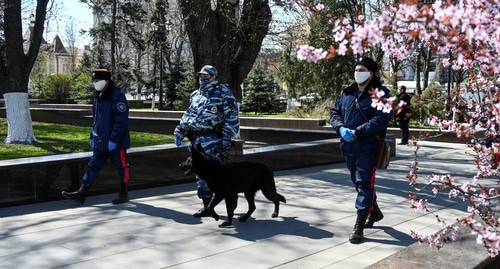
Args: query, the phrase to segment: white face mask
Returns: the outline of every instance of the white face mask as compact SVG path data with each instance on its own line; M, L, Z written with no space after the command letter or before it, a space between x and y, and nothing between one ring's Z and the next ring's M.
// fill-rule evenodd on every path
M94 87L97 91L101 91L105 88L107 81L105 80L101 80L93 83Z
M355 72L354 74L355 80L357 84L361 84L367 81L371 74L371 72L367 71L363 72Z

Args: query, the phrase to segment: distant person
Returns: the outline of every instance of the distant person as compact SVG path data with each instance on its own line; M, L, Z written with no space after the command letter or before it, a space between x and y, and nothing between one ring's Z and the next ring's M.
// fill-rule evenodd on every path
M401 140L400 145L407 145L409 140L409 125L411 114L411 97L406 91L406 86L400 86L399 90L399 94L397 95L398 103L399 105L402 100L404 103L396 112L397 121L399 125L401 132L402 137Z
M112 204L120 204L129 201L128 191L129 175L129 165L127 161L126 151L130 146L130 138L128 118L129 110L128 102L121 89L117 88L111 78L111 73L105 69L99 69L92 72L93 83L95 90L93 93L93 123L89 143L93 153L83 177L82 183L78 191L72 192L63 191L61 195L82 205L85 201L86 193L92 185L108 159L110 159L118 173L120 181L120 190L117 197L112 200Z
M492 169L497 169L499 165L500 159L500 153L494 150L493 144L497 144L500 143L500 127L499 123L496 119L495 114L492 114L493 110L489 110L488 114L492 115L487 121L483 143L486 148L488 148L489 154L492 156L490 164ZM496 107L500 102L500 92L495 88L490 89L491 93L489 98L484 98L484 102L491 107Z
M190 103L174 132L175 144L180 147L184 138L187 137L194 146L201 144L205 152L215 156L222 160L228 157L232 138L236 136L239 130L239 114L236 99L231 90L226 84L222 84L217 80L218 74L216 68L210 65L205 65L198 73L199 88L192 93L190 97ZM213 194L209 189L206 182L202 178L196 177L197 189L197 194L203 203L203 207L192 216L197 217L203 217L210 216L207 208L212 198Z
M388 123L391 119L391 115L371 106L372 102L371 91L375 89L385 92L385 97L389 97L389 90L384 87L379 79L375 74L378 69L378 64L370 58L364 57L355 63L354 76L356 82L344 89L330 110L331 125L341 136L340 147L346 158L347 167L350 173L350 178L354 185L357 193L355 205L357 216L354 228L349 238L350 242L355 244L363 242L363 228L369 228L384 217L376 201L377 197L375 187L376 157L379 143L377 139L385 137Z

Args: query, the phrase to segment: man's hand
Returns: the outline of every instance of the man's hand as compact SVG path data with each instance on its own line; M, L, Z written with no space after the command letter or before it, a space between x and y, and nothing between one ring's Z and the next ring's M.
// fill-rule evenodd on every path
M115 150L116 148L116 143L111 141L108 141L108 150L111 151Z
M229 148L231 144L231 141L226 139L223 139L222 142L222 146L225 148Z
M177 137L175 137L174 140L175 145L178 147L180 147L182 144L182 140Z
M351 142L354 141L354 130L348 129L350 128L341 127L340 130L341 137L347 142Z

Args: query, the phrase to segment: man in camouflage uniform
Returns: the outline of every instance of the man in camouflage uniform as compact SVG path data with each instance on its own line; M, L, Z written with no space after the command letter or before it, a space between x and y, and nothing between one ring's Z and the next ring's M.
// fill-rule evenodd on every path
M175 142L176 146L180 147L184 137L188 137L193 145L201 145L206 153L216 156L222 160L228 157L231 140L239 131L239 114L236 100L229 87L225 84L220 84L217 79L217 72L216 68L210 65L206 65L197 73L199 80L199 89L193 92L190 97L190 104L187 110L186 110L174 132ZM199 217L209 216L207 207L213 195L206 183L202 178L197 177L196 180L198 190L197 195L203 202L203 207L196 213L192 216Z

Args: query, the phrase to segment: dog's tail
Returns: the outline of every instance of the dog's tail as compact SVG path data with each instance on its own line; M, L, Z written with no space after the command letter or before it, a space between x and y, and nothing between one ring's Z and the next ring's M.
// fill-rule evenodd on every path
M286 201L285 197L278 193L276 193L277 196L279 201L285 203L286 203Z

